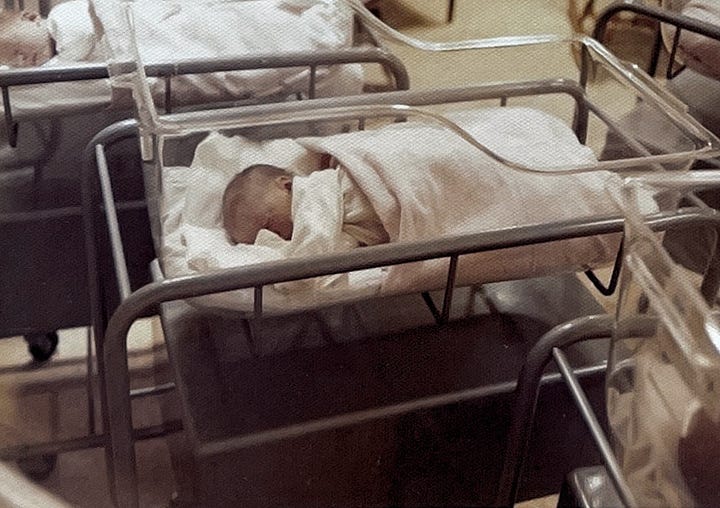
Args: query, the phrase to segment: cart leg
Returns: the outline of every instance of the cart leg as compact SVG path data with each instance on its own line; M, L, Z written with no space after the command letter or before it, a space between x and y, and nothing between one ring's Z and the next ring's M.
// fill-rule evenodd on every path
M57 332L45 333L29 334L24 337L27 344L29 352L35 361L40 362L47 361L55 352L59 341Z
M57 461L57 454L45 454L37 456L33 456L20 459L17 462L18 466L22 472L35 481L41 481L47 479L55 468Z

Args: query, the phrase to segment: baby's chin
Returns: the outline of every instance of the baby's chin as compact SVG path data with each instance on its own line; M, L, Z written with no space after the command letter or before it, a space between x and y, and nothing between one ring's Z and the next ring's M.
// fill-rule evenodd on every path
M24 68L37 67L42 65L46 63L50 60L51 56L49 53L45 54L34 54L27 57L18 65L15 67Z
M50 60L54 56L52 48L49 41L48 44L44 46L38 47L35 51L31 53L27 59L27 63L26 67L33 66L39 66L44 64Z

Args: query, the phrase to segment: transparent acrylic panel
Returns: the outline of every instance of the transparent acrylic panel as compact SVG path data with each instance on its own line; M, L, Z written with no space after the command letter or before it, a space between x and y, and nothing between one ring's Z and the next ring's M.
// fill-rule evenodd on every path
M718 300L718 213L704 205L703 199L719 192L720 178L713 171L691 172L683 178L663 177L636 180L620 190L627 215L623 273L617 316L617 327L612 343L607 382L608 414L614 450L638 506L712 506L718 503L717 463L720 458L716 444L720 435L720 306ZM692 206L700 219L656 233L649 228L638 211L638 202L652 195L666 212Z

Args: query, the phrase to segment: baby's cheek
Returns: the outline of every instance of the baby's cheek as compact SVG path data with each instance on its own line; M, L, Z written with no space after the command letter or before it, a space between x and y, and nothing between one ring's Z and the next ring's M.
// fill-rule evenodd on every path
M14 67L24 67L28 65L26 62L26 56L23 52L18 49L16 49L12 57L10 65Z
M33 64L36 65L40 65L46 62L51 59L53 55L50 45L48 45L43 47L36 53L35 58Z
M14 44L8 52L3 52L2 57L2 63L3 63L12 67L26 67L32 65L32 55L26 52L24 47L18 44Z
M268 224L267 229L271 231L286 240L290 240L292 235L293 227L292 219L288 216L274 216Z

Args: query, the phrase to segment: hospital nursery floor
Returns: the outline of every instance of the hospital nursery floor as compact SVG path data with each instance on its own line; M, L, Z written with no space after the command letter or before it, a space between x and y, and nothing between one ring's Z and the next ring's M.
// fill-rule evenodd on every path
M41 366L30 362L25 341L18 336L0 340L0 446L59 438L65 439L84 435L87 431L88 421L85 385L85 349L88 332L83 328L60 331L59 347L52 359ZM435 40L473 38L510 34L555 33L568 34L571 24L567 13L569 0L457 0L454 20L449 25L446 21L447 0L383 0L378 3L385 21L408 34ZM105 469L104 451L97 449L59 454L54 471L39 485L75 506L98 507L111 505ZM166 443L161 438L136 444L141 506L167 506L177 487L174 482L170 457ZM168 366L159 321L154 318L137 322L130 334L130 362L133 381L141 385L152 385L154 379L167 375ZM151 398L144 398L134 403L135 425L151 425L161 422L160 402ZM457 81L492 80L491 69L476 69L470 60L467 65L457 65ZM407 59L405 63L416 81L428 81L419 85L432 84L433 74L423 74L423 61ZM556 495L524 502L521 506L537 508L555 506ZM600 304L608 311L612 310L613 298L603 298ZM173 392L162 396L172 398Z

